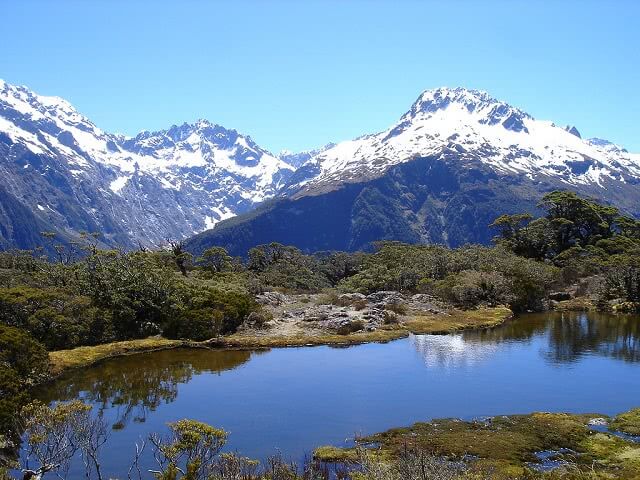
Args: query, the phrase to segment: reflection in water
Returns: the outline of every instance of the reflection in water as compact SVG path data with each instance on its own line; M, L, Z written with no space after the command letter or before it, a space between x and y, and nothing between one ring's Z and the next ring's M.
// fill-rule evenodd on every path
M473 418L482 416L539 411L599 412L610 416L637 406L640 395L640 317L551 313L524 315L495 329L438 336L417 336L384 344L370 344L337 349L327 347L276 349L262 355L239 351L175 350L112 359L94 367L76 371L42 388L41 397L45 402L81 398L105 410L105 419L124 429L113 431L104 452L104 469L112 477L127 478L123 460L130 457L132 445L152 432L163 432L167 423L187 416L230 431L229 448L249 457L265 458L278 449L288 458L299 461L316 446L327 444L342 445L354 432L371 433L434 418L452 417ZM145 468L153 468L153 459L150 454L143 459Z
M496 328L479 331L470 331L460 334L441 336L415 336L411 341L429 367L448 367L469 366L485 360L498 350L500 344L530 342L535 338L547 338L547 346L541 353L545 360L555 365L575 362L586 355L602 356L630 362L640 362L640 319L636 316L612 315L592 313L553 313L529 314Z
M416 335L411 337L411 343L423 358L427 367L432 368L440 367L443 368L456 368L473 366L492 355L499 348L496 343L471 342L466 340L461 334L452 334L450 335Z
M97 405L101 409L111 409L115 414L114 429L121 429L131 420L141 423L145 421L149 412L155 410L160 404L174 402L177 397L179 385L189 382L193 376L202 373L218 373L235 368L245 363L250 359L252 352L244 351L213 351L182 349L175 349L120 358L116 361L107 361L94 367L72 372L50 385L39 399L45 402L64 401L78 398Z
M555 363L562 363L575 362L587 354L602 356L630 362L640 362L640 321L637 317L629 316L612 317L608 315L588 314L583 314L564 315L554 320L550 329L549 336L550 350L546 353L549 360Z

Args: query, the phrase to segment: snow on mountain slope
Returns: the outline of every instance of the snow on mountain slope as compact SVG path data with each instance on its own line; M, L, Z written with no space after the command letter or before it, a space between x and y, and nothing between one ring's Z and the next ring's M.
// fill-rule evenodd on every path
M539 121L521 110L490 97L487 93L475 90L439 88L425 91L395 125L383 132L340 143L309 160L302 168L315 168L315 176L301 181L296 185L303 193L328 184L346 182L358 182L380 176L392 166L415 158L453 152L460 163L479 161L504 174L526 175L530 178L540 175L559 177L568 185L600 185L608 178L623 182L640 177L640 155L629 154L626 150L599 139L584 140L576 135L577 130L566 130L547 121Z
M298 152L294 152L289 150L283 150L278 154L278 158L295 167L298 168L312 158L336 146L336 143L328 143L322 147L315 149L306 150Z
M255 204L275 195L295 168L256 145L251 138L204 120L156 132L143 132L132 138L103 132L62 98L39 96L25 87L14 86L0 80L0 167L10 193L46 221L72 235L82 229L96 228L104 232L106 242L135 245L138 240L150 244L157 244L168 237L181 238L211 227L221 220L249 210Z
M215 226L218 222L253 209L257 203L275 196L291 195L293 199L335 190L343 183L359 183L383 177L392 167L420 158L429 158L424 164L437 171L437 165L445 165L450 178L483 176L488 169L501 187L523 180L529 181L527 200L544 189L567 187L608 200L637 215L638 186L640 182L640 156L600 138L582 139L576 127L559 127L550 122L535 120L531 115L477 90L443 88L425 91L395 125L383 132L301 153L281 152L277 157L257 145L250 137L203 120L130 137L103 132L62 98L40 96L29 90L0 81L0 216L0 246L33 247L41 230L54 229L69 238L83 231L102 232L106 244L133 247L139 242L156 245L169 238L182 238ZM440 172L431 179L404 178L405 185L443 184ZM441 238L432 232L427 236L416 233L424 241ZM20 226L20 215L28 215L28 228Z

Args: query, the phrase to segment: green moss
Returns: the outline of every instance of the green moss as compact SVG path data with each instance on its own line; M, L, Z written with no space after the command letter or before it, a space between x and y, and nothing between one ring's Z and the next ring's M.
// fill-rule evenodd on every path
M427 450L439 455L459 457L469 454L488 459L501 460L514 464L535 460L534 452L542 450L566 447L574 448L590 433L581 418L563 414L536 413L529 415L497 417L487 422L465 422L453 419L442 419L427 423L418 423L409 428L392 430L373 436L368 440L381 442L384 447L398 451L408 445Z
M638 408L616 416L610 424L610 429L623 432L632 435L640 435L640 408Z
M469 478L511 479L516 478L564 478L568 479L589 478L640 479L640 445L607 433L595 432L588 427L588 421L598 415L580 415L556 413L534 413L527 415L500 416L484 421L462 421L455 419L440 419L425 423L417 423L410 427L394 429L364 438L363 442L378 442L381 446L380 457L397 457L407 448L420 449L436 455L457 458L471 455L478 458L469 462ZM535 452L556 449L567 448L577 453L571 459L574 464L568 469L562 469L546 474L537 474L528 468L527 462L536 462ZM619 416L625 418L631 418L638 413L638 409Z
M314 459L326 462L340 462L347 463L354 462L358 460L357 452L353 449L348 449L331 446L322 446L315 449L313 453L313 457Z
M505 307L497 307L493 308L479 308L475 310L461 311L463 310L453 310L445 314L435 314L417 313L413 315L411 319L404 322L404 327L415 334L426 334L447 333L464 329L483 328L490 328L500 325L513 316L513 312L509 309Z
M595 466L601 471L612 474L611 478L630 479L636 479L640 478L640 445L633 444L620 438L608 434L598 433L584 440L581 444L578 450L583 454L581 459L583 463L590 463Z

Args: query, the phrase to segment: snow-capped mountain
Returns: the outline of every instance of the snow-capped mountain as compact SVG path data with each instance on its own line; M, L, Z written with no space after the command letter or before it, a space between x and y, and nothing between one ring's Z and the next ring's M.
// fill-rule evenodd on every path
M419 156L446 155L453 153L461 163L478 160L501 174L525 175L530 178L541 175L561 178L569 187L580 185L602 185L607 179L635 182L640 176L640 154L631 154L622 148L600 139L582 140L576 127L562 128L549 121L540 121L519 109L493 98L485 92L460 88L440 88L423 92L408 112L403 115L398 122L385 131L341 143L320 153L306 163L307 168L314 166L317 175L298 184L308 189L336 182L357 182L379 176L393 166Z
M195 249L214 243L226 245L233 253L244 253L247 247L276 240L310 249L359 249L378 239L456 244L489 241L491 234L486 227L498 213L532 210L545 191L566 188L613 203L629 213L640 217L640 156L602 139L582 139L576 127L562 127L536 119L523 111L477 90L443 88L425 91L397 123L382 132L304 152L273 155L240 133L202 120L131 137L104 132L61 98L40 96L27 89L0 81L0 242L0 247L33 247L42 243L40 231L54 231L68 241L83 231L101 233L104 244L130 248L142 244L157 245L169 238L182 238L207 230L191 242ZM242 215L231 223L223 221L237 215ZM259 204L258 210L242 217Z
M536 205L545 192L558 189L568 189L614 204L628 214L640 216L640 156L601 139L582 139L576 127L560 127L549 121L540 121L523 111L477 90L439 88L423 92L401 119L385 131L343 142L318 153L301 165L283 190L288 196L261 207L248 216L221 223L212 230L195 236L188 245L195 252L210 245L223 245L238 255L257 244L273 241L295 245L306 250L353 250L368 247L373 241L386 239L409 242L442 243L454 246L466 243L488 243L494 233L487 226L500 214L527 211L538 213Z
M248 211L257 203L273 196L292 174L295 168L261 148L249 137L204 120L156 132L143 132L132 139L102 131L63 99L38 95L28 89L0 81L0 171L4 180L0 192L0 244L28 247L39 242L38 232L22 233L19 219L5 206L10 205L29 211L30 223L39 228L58 231L62 236L72 237L82 230L102 232L105 243L122 245L157 244L169 238L181 238L212 227L220 220Z

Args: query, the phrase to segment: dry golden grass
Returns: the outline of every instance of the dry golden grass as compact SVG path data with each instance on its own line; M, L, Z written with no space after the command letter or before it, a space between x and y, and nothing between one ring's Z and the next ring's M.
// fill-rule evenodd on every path
M592 301L587 297L578 297L567 300L556 302L553 306L553 310L558 311L564 312L573 311L595 311L596 307Z
M441 334L453 332L466 329L476 329L491 328L500 325L513 316L512 311L505 307L497 307L495 308L482 308L475 310L466 311L454 310L450 311L448 315L442 314L432 314L416 315L409 320L404 322L404 327L414 334Z
M56 376L66 370L81 367L88 366L105 359L129 354L159 350L184 346L188 343L180 340L171 340L159 337L152 337L144 339L116 342L94 346L85 346L67 350L53 351L49 353L49 357L51 365L51 373Z

